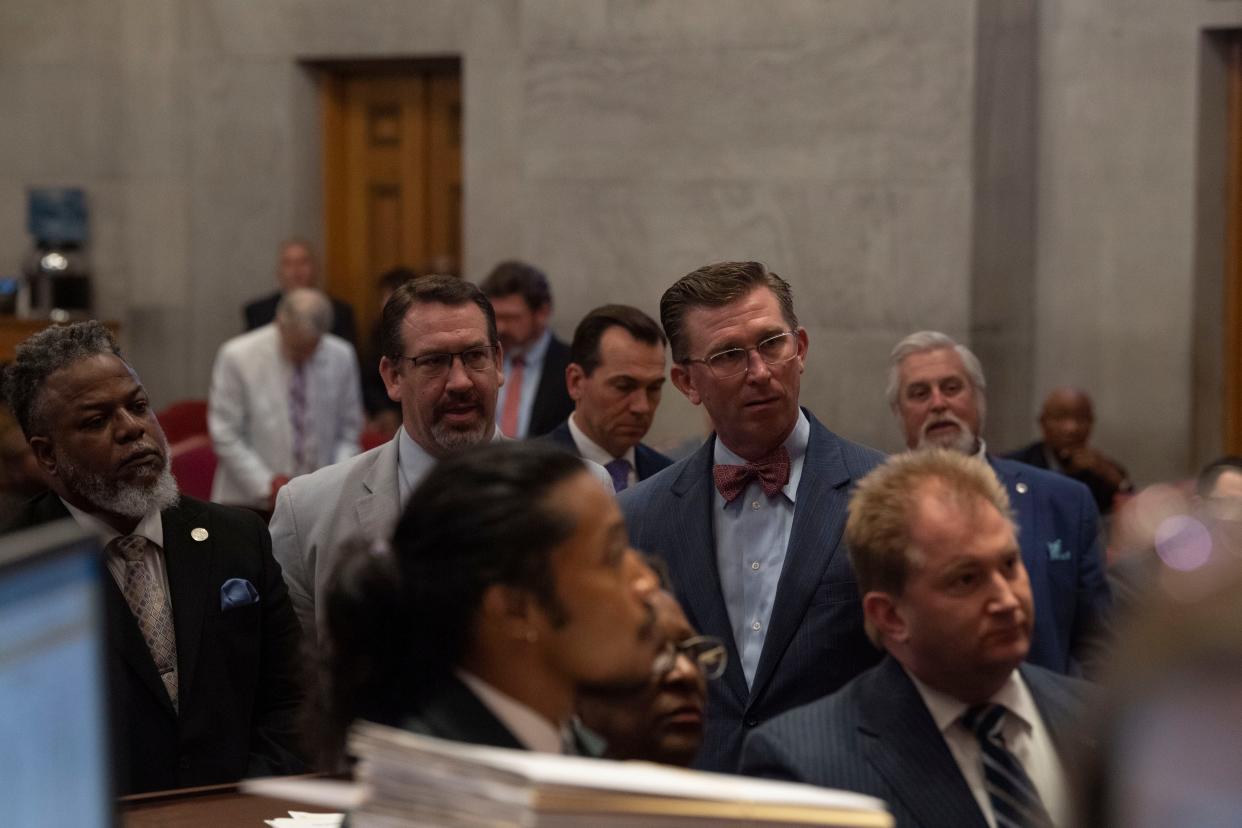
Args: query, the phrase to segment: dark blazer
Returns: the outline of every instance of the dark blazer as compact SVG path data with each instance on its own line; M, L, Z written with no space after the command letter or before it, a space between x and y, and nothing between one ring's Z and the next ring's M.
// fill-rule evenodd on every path
M639 442L635 447L635 469L638 480L642 481L671 465L673 461L661 453ZM569 427L567 418L555 428L541 438L576 455L580 454Z
M1111 513L1114 499L1121 488L1088 470L1062 474L1086 485L1090 491L1100 513L1105 514ZM1037 441L1021 449L1004 455L1005 458L1013 460L1043 469L1051 470L1049 464L1044 441ZM1114 465L1120 466L1110 459Z
M895 659L887 658L838 692L775 718L748 734L740 761L742 774L794 781L862 793L883 799L889 804L898 828L940 828L944 826L986 828L986 822L940 731L913 683ZM1092 692L1089 684L1028 665L1019 668L1051 736L1063 767L1086 747L1080 715Z
M715 491L712 477L714 434L697 452L618 496L635 548L661 556L667 562L673 587L692 625L703 634L719 637L727 643L729 659L725 674L709 687L706 734L695 767L734 772L745 731L780 713L834 691L876 662L881 656L864 635L860 596L842 538L852 486L883 460L883 454L834 435L807 412L811 433L797 494L794 520L765 641L752 686L748 690L719 582L712 518Z
M273 558L267 529L255 513L183 497L178 505L163 512L164 556L177 642L179 713L175 712L134 617L112 576L104 578L111 696L115 715L113 734L118 791L122 794L230 782L248 776L302 772L295 719L303 696L298 648L300 632L279 568ZM24 528L70 516L57 496L46 493L29 503L10 529ZM258 602L225 610L221 609L221 586L233 577L248 580L259 593ZM190 533L198 527L207 531L206 539L196 542Z
M1097 510L1087 487L1062 475L988 455L988 462L1006 488L1018 523L1019 541L1031 585L1035 614L1035 628L1027 661L1058 673L1081 674L1085 663L1095 662L1112 600L1102 556Z
M575 406L566 387L565 371L570 361L570 350L568 345L553 335L546 350L538 385L532 407L527 437L536 437L548 433L569 416Z
M276 308L282 294L279 290L269 295L245 304L243 309L246 331L253 330L274 321ZM350 305L333 297L329 297L333 310L332 333L346 340L356 348L358 343L353 309Z

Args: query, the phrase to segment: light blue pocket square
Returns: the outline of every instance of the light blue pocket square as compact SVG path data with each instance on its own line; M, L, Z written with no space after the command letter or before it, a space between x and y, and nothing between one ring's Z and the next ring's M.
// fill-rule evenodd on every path
M1072 555L1069 550L1063 548L1062 542L1060 538L1047 542L1049 557L1050 561L1067 561L1072 559Z
M245 606L259 602L260 596L257 590L248 580L239 578L231 578L222 585L220 592L221 610L225 611L235 608Z

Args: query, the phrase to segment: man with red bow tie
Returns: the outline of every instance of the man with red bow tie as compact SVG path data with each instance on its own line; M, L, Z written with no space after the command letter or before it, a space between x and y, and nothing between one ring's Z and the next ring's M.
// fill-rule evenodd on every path
M880 653L866 639L853 571L841 541L851 487L883 459L880 453L836 436L797 404L809 339L795 317L790 284L758 262L728 262L704 266L677 281L661 299L661 320L673 352L672 382L695 405L703 404L716 431L695 454L621 494L620 500L635 547L666 559L674 588L693 627L724 640L730 652L726 672L709 690L707 734L695 766L710 770L735 771L744 733L777 714L832 692L877 661Z

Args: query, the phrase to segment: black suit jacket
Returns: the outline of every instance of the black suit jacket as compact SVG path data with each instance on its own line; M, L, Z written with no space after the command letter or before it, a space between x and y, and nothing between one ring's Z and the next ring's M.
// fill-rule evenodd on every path
M910 678L896 661L889 657L834 694L778 716L747 735L739 769L745 774L801 782L867 794L887 801L899 828L955 826L985 828L987 824L939 729ZM1024 663L1020 670L1054 743L1063 768L1087 747L1081 715L1092 690L1089 684Z
M111 696L115 718L113 732L118 792L122 794L230 782L248 776L294 773L306 770L299 753L296 721L303 694L298 650L300 631L264 524L254 513L183 497L178 505L163 512L164 556L177 642L179 714L174 709L134 617L113 578L104 578ZM19 529L70 516L57 496L49 493L30 501L9 529ZM260 594L258 602L225 610L221 606L221 586L233 577L248 580ZM207 538L196 542L190 532L205 529Z
M638 480L642 481L671 465L673 461L661 453L639 442L635 447L635 469ZM580 455L566 419L541 439L547 441L576 455Z
M1080 482L1088 487L1100 513L1105 516L1111 513L1115 496L1120 492L1119 487L1090 471L1085 470L1069 473L1050 468L1044 441L1037 441L1019 450L1003 455L1006 459L1013 460L1043 469L1055 471ZM1109 461L1121 468L1111 457Z
M570 360L570 350L568 345L553 335L546 350L526 437L536 437L547 433L568 417L575 405L567 392L565 372Z
M274 321L276 308L282 294L279 290L269 295L246 304L243 309L246 331L253 330ZM333 308L333 322L331 332L347 341L356 348L357 344L355 321L352 306L333 297L329 297Z
M455 677L451 676L444 679L417 704L415 712L405 717L398 725L411 732L449 740L481 745L517 749L526 749L519 741L465 684Z

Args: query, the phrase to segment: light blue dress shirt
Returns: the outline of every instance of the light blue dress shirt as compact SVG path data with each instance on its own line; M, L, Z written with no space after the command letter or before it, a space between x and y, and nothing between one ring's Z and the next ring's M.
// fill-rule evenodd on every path
M803 469L811 424L800 409L798 422L784 444L791 457L790 477L782 492L771 498L767 498L758 479L750 481L743 492L730 504L714 489L713 527L720 583L734 638L748 686L752 683L759 662L792 528L796 493ZM744 465L746 461L728 449L718 438L714 450L714 464Z
M551 329L545 329L542 335L531 344L523 353L525 361L519 406L518 431L514 438L526 437L528 433L534 401L541 377L544 360L552 335ZM499 388L496 409L498 422L505 407L505 403L512 386L510 379L512 372L512 358L517 355L506 351L503 362L503 372L506 382Z

